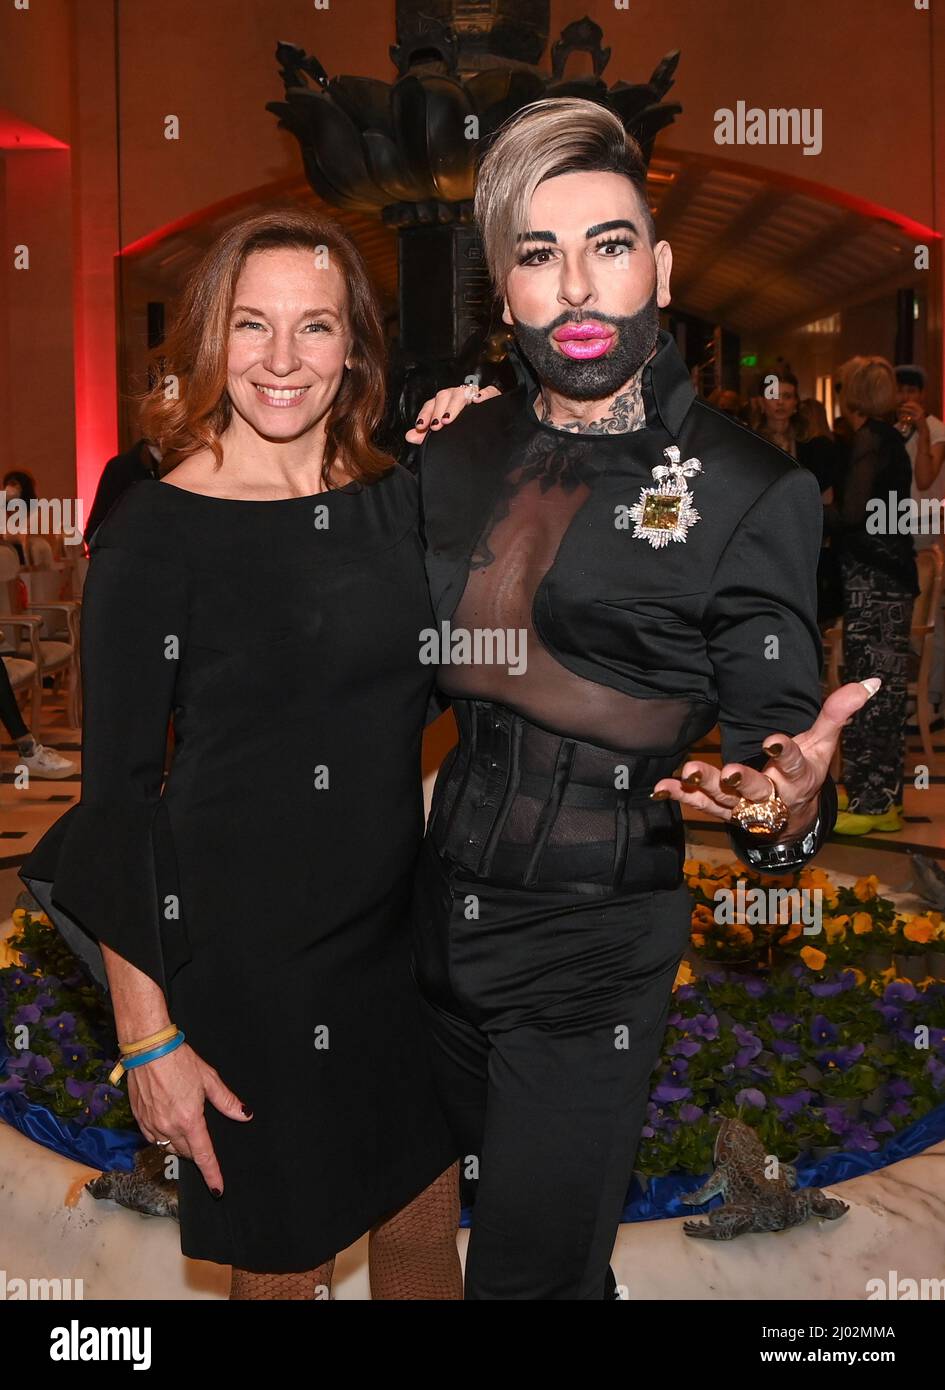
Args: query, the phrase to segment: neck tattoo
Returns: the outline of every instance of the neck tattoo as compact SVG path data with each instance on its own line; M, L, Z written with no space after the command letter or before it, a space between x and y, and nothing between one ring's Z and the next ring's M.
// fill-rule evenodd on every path
M560 423L550 419L547 399L542 388L537 403L540 407L538 417L541 421L563 431L585 434L614 434L634 431L645 427L646 423L642 392L642 369L621 393L615 396L603 415L594 420L586 422L580 421Z

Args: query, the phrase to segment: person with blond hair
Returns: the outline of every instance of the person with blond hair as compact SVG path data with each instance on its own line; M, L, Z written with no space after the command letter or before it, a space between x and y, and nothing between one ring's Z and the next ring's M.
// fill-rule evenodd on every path
M913 536L899 524L898 503L909 500L913 473L902 436L892 423L897 405L896 381L892 365L882 356L853 356L838 371L839 407L852 432L852 442L836 483L835 504L826 511L839 557L844 594L843 661L846 680L860 679L874 670L882 674L883 686L862 717L843 731L843 789L836 829L838 834L861 835L872 831L897 832L904 828L902 792L905 754L908 672L913 603L919 591ZM883 520L878 526L872 513L881 508Z
M437 620L439 690L454 706L460 741L438 774L414 901L415 962L442 1100L476 1189L465 1277L466 1300L603 1299L616 1293L610 1259L644 1121L661 1122L648 1099L680 961L690 938L692 898L684 878L683 803L722 822L747 866L781 874L808 863L833 828L837 794L828 769L841 730L876 689L856 681L821 701L815 575L823 521L819 488L811 472L696 396L689 372L658 312L670 302L671 247L657 236L647 203L643 157L618 116L599 103L571 97L537 101L510 116L487 144L478 170L474 209L502 316L538 379L465 411L458 394L448 429L425 429L419 460L428 572ZM722 767L686 753L720 723Z

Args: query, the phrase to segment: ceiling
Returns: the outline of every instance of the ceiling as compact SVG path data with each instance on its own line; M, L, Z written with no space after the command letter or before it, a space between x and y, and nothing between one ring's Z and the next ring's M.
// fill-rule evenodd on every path
M913 254L915 235L887 221L773 183L765 176L731 172L703 159L683 155L651 160L648 192L660 235L671 243L674 259L673 306L743 334L768 334L797 327L887 290L914 283ZM397 274L396 233L374 216L327 206L299 179L268 188L164 236L151 237L125 253L125 266L162 298L169 297L220 231L233 221L272 207L275 201L309 202L343 225L361 250L386 310L396 306Z
M648 191L660 236L668 240L673 250L672 305L743 334L790 330L895 287L905 287L917 278L913 263L916 236L887 221L773 183L762 175L735 173L687 156L678 160L653 158Z

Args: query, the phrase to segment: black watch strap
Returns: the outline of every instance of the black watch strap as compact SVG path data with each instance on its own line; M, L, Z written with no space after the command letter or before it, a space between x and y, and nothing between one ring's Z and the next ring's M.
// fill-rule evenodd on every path
M837 819L838 807L836 783L828 772L820 794L818 816L810 830L800 839L759 843L757 838L734 823L729 823L729 837L738 857L748 868L764 873L790 873L805 866L819 851L832 832Z

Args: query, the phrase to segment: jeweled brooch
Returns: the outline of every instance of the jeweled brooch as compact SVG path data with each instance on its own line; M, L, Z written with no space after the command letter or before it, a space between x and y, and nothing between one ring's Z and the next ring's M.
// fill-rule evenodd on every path
M639 501L628 509L628 514L635 522L634 537L647 539L654 548L661 548L671 541L686 542L689 527L702 518L693 503L692 495L685 480L702 471L702 463L694 456L680 463L680 450L675 444L662 449L667 464L654 466L651 471L658 486L641 489Z

